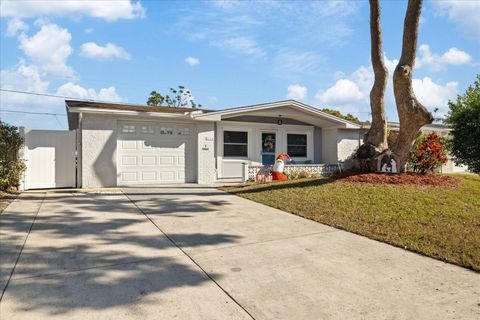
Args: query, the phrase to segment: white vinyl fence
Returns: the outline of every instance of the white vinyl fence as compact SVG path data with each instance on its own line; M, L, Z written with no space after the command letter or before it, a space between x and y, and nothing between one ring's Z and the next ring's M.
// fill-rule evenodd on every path
M23 155L27 169L24 174L24 182L23 186L25 190L31 189L52 188L66 188L75 187L76 183L76 135L74 131L36 130L21 128L21 131L24 137L24 145Z

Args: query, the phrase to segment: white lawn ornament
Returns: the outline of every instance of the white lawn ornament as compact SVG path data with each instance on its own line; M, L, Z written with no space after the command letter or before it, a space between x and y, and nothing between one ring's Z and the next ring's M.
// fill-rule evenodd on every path
M396 162L392 157L391 162L391 172L393 173L397 173L397 167Z
M378 171L386 173L396 173L398 172L397 168L397 164L394 158L394 153L390 150L388 150L384 152L384 153L377 157L378 165ZM383 166L382 164L380 168L380 165L383 161Z

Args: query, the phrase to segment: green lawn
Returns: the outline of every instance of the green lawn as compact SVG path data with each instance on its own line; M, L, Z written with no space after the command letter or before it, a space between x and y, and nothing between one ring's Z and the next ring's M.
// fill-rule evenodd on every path
M444 187L401 185L377 185L361 183L351 183L333 179L309 179L239 186L223 187L224 190L242 197L274 207L303 217L391 244L435 258L480 271L480 177L472 175L455 175L460 181L459 185L454 187Z

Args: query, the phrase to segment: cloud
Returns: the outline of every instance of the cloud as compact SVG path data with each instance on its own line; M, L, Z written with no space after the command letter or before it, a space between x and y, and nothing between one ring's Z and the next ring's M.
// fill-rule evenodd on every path
M357 11L359 7L359 3L352 1L316 1L312 3L315 13L325 17L326 16L336 16L338 17L349 16L353 14Z
M289 50L280 50L273 61L273 71L276 75L284 77L292 77L306 75L313 75L317 73L322 63L323 63L327 60L323 56L315 52L311 51Z
M107 88L101 88L98 92L92 88L85 88L79 85L75 84L71 82L67 82L58 88L55 95L59 95L76 98L93 100L109 102L119 102L123 100L118 94L115 87L111 86Z
M39 68L34 65L27 65L23 59L18 64L12 68L0 71L0 78L3 80L1 85L3 89L41 93L46 93L48 90L49 82L42 79ZM25 100L25 95L16 94L12 94L12 98L8 100L11 102L15 100L22 104ZM1 103L6 103L3 99Z
M465 35L476 38L480 37L480 19L478 18L480 15L480 2L475 0L469 1L447 0L437 1L432 2L434 6L436 6L437 10L440 15L445 16L459 27Z
M299 52L314 52L321 48L340 45L344 45L353 33L350 16L354 14L363 4L353 1L309 1L305 2L279 1L205 1L193 9L184 3L176 6L181 18L171 27L171 34L180 34L190 41L203 41L213 46L235 52L250 58L268 57L273 60L285 61L285 45ZM277 67L276 63L273 68Z
M307 87L297 84L292 84L294 85L289 85L287 89L287 99L299 100L300 101L306 100L307 96Z
M192 57L190 56L185 59L185 61L186 63L191 66L195 66L199 64L200 62L198 58Z
M358 102L364 100L364 94L360 90L358 85L354 82L350 80L346 79L340 79L331 87L325 90L321 90L316 93L315 98L323 104L329 105L333 105L340 104L340 105Z
M431 52L429 45L425 44L421 44L418 50L418 54L416 60L416 68L428 67L431 71L440 71L445 69L447 65L462 65L470 63L472 59L470 55L466 52L453 47L441 55L436 54Z
M419 101L424 105L431 110L435 108L439 108L440 114L445 114L448 110L448 101L453 99L457 96L458 88L458 82L453 81L449 82L444 85L439 84L434 82L431 78L427 77L421 79L413 79L413 86L415 94Z
M67 76L71 76L74 74L73 69L66 65L67 58L70 56L73 50L70 45L71 35L69 31L54 24L46 24L41 26L41 28L37 33L30 37L23 33L19 36L20 47L24 52L27 57L44 71L52 75Z
M469 54L454 47L453 47L443 54L440 59L443 63L447 64L456 65L466 64L472 61L470 54L469 56Z
M145 11L140 2L133 2L128 0L114 1L107 1L103 0L93 1L73 0L65 1L52 0L48 1L1 1L0 6L1 16L21 18L30 18L50 16L70 16L74 18L78 18L78 16L88 16L103 19L110 22L120 19L128 19L143 18L145 15Z
M123 100L116 91L114 87L102 88L98 90L92 89L87 89L69 82L61 86L54 92L49 90L50 83L43 78L41 69L34 65L28 65L23 59L18 64L11 68L0 71L1 86L6 89L36 93L51 94L55 94L74 98L93 99L97 100L118 102ZM60 98L11 92L0 91L0 99L3 110L27 111L61 114L65 114L64 98ZM36 129L50 129L54 128L63 129L67 128L66 117L46 115L35 115L4 112L1 119L16 126L25 126Z
M348 112L359 115L363 118L370 112L370 103L369 96L374 80L374 75L371 67L361 66L350 74L346 75L342 72L337 71L334 75L339 76L343 75L342 79L337 79L334 84L324 89L320 89L315 95L316 100L321 107L326 106L335 108L344 112ZM412 84L413 84L414 92L419 101L429 109L439 108L440 115L445 114L448 110L448 101L456 97L458 90L458 82L453 81L443 84L436 82L431 77L426 77L422 79L413 79ZM393 89L392 77L394 69L398 63L398 59L389 59L385 56L385 64L389 72L387 86L385 94L385 105L386 111L394 114L396 119L396 107Z
M21 20L17 18L13 18L9 20L7 24L7 28L6 35L11 37L16 36L18 32L28 30L28 25L26 24Z
M262 57L266 55L266 51L263 50L256 42L253 38L249 37L241 36L243 37L235 37L221 40L213 42L213 45L230 51L236 53L253 56L258 58Z
M89 42L81 45L81 50L80 55L86 58L101 60L111 59L113 58L129 60L131 57L131 55L123 49L123 48L112 43L108 43L104 46L99 45L94 42Z

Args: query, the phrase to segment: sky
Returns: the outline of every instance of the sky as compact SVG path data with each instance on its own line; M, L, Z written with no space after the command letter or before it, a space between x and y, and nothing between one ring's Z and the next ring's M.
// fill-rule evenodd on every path
M373 81L370 57L369 10L368 1L88 1L34 1L0 0L0 89L29 92L43 95L35 95L0 91L0 119L13 125L36 129L67 129L64 99L45 95L144 105L152 89L167 95L169 88L182 85L191 90L196 102L206 109L221 109L290 99L294 99L319 108L329 108L352 114L363 120L370 119L369 94ZM436 116L443 116L448 110L448 101L463 93L480 71L480 1L459 0L424 1L420 23L417 55L413 83L415 95L431 111L438 108ZM389 72L389 82L385 98L388 120L398 120L390 77L400 57L406 1L382 1L381 17L385 62Z

